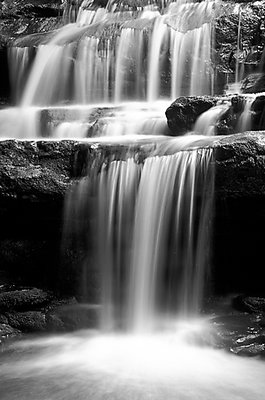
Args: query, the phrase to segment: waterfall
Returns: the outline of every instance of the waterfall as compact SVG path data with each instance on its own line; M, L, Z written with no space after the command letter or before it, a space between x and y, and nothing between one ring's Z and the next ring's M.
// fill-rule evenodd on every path
M243 110L238 120L238 122L236 128L237 132L243 132L251 130L252 122L252 118L251 108L253 103L256 98L256 94L255 96L254 94L249 96L245 99L245 102Z
M116 103L118 103L122 100L127 99L132 95L135 99L143 99L145 87L143 76L144 70L143 72L142 60L144 59L143 46L144 40L143 31L129 28L123 28L117 46L117 53L115 73L115 79L114 98Z
M194 126L193 130L196 134L200 134L208 136L212 136L215 135L215 131L216 125L220 119L220 118L229 108L229 104L225 103L227 104L219 104L215 106L210 108L210 109L203 113L198 117Z
M16 103L19 101L21 93L24 89L25 83L28 77L30 61L30 48L26 47L12 47L8 49L9 54L10 68L10 79L12 86L12 97Z
M83 138L93 136L135 134L167 134L166 120L163 114L170 101L181 95L195 95L210 94L213 79L211 56L212 37L215 2L209 0L200 2L181 0L167 3L159 2L134 9L120 5L116 7L111 2L105 7L96 8L91 6L91 2L86 1L67 2L65 21L71 22L60 29L38 39L38 46L35 50L30 47L13 47L9 53L11 80L17 111L7 110L0 118L5 121L5 132L11 131L13 116L20 108L23 115L33 115L36 107L41 108L35 115L34 125L24 131L24 137L42 137L60 138L78 137ZM63 121L60 127L56 121L48 121L45 128L46 119L42 117L50 107L66 109L65 115L73 115L71 107L87 108L87 115L83 112L78 116ZM91 107L103 109L109 108L108 116L103 115L91 121ZM17 137L23 137L23 129ZM114 107L119 108L110 115ZM147 122L151 110L151 120ZM8 117L10 126L8 130Z
M180 1L172 4L160 12L148 8L135 12L113 12L106 8L90 9L87 4L80 7L76 22L65 26L55 34L49 42L40 43L24 92L22 93L21 85L15 76L12 80L16 93L20 92L21 105L26 106L59 104L66 101L76 104L89 104L101 102L132 100L143 100L154 101L164 98L175 98L181 95L192 95L211 94L211 39L212 27L211 23L214 13L214 1L192 2ZM15 64L15 59L20 51L26 54L27 50L16 50L10 53L11 65ZM25 56L25 69L32 60L27 61Z
M94 249L94 255L89 257L100 271L101 277L101 301L102 305L101 326L103 330L115 330L119 327L134 331L151 331L164 322L163 318L174 318L178 315L184 317L197 315L202 305L205 284L208 275L211 215L212 210L213 186L212 150L205 148L184 149L196 145L196 137L193 141L189 138L183 142L183 138L176 140L174 151L182 150L172 155L150 155L141 165L131 158L103 164L99 172L92 170L87 178L83 178L72 191L67 201L67 221L73 218L81 223L77 230L80 237L88 235L87 230L92 218L94 243L88 238L87 251ZM85 265L84 275L89 275L90 265ZM75 228L69 230L68 225L68 232L76 232Z

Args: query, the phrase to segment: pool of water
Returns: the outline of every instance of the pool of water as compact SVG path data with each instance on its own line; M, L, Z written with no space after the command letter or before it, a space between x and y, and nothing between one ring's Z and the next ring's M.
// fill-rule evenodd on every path
M108 399L123 400L171 399L178 400L264 400L265 386L265 362L257 358L238 357L223 350L213 348L209 345L212 333L202 324L195 323L191 326L183 325L181 327L172 325L170 329L149 333L126 334L122 333L104 334L94 331L82 331L65 335L45 336L20 340L6 345L2 351L0 365L0 400L85 400L89 399L98 400Z

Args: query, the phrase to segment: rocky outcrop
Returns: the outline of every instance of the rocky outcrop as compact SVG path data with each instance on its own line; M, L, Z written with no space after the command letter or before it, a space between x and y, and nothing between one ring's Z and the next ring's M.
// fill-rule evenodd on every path
M234 74L238 65L239 70L245 73L249 73L259 65L261 59L265 41L264 32L265 2L247 2L236 5L231 2L224 2L220 4L221 9L215 23L216 32L215 63L217 71L222 72L229 76L229 74ZM234 75L230 77L234 79Z
M96 327L99 313L99 308L78 303L74 297L63 298L56 295L50 291L49 292L33 287L29 288L25 287L19 287L15 285L2 285L0 276L0 344L7 339L26 333L41 332L65 332L83 328Z
M185 97L181 97L175 100L166 111L167 122L172 136L178 136L185 133L189 130L193 130L198 118L209 110L216 105L224 107L222 112L217 116L216 120L209 119L211 126L214 126L214 135L231 135L237 133L241 133L247 130L252 131L265 130L265 96L262 94L253 95L242 94L240 95L234 95L218 97L201 96ZM209 127L205 124L205 131L199 133L206 134ZM204 119L207 123L207 118Z
M265 290L263 280L259 278L264 274L262 259L262 250L264 238L265 211L264 206L265 180L264 170L265 162L264 151L265 135L263 131L255 133L248 133L229 136L216 143L215 155L216 159L215 210L215 215L213 239L213 266L212 273L214 277L213 287L215 292L220 293L239 292L251 295L265 295Z
M12 0L5 0L1 2L0 9L0 21L2 41L7 40L7 43L11 39L19 35L23 35L38 32L43 32L58 27L58 24L61 24L61 19L63 12L63 3L59 0L52 1L48 0L34 0L28 1L24 0L20 1Z
M192 129L193 126L196 120L200 115L208 110L212 107L217 104L218 97L203 96L193 96L189 97L180 97L175 100L166 111L166 115L168 124L170 130L174 136L178 136Z
M257 93L264 92L265 90L265 76L263 72L258 72L250 74L242 81L241 88L240 88L242 93Z
M235 300L243 297L242 295L235 298L228 297L215 299L212 299L212 311L215 315L209 320L214 326L211 339L211 345L228 350L232 353L241 356L253 357L256 356L265 357L265 333L262 313L253 314L253 313L248 314L246 311L239 310L234 308Z
M224 198L242 198L263 199L265 194L265 132L249 133L233 135L221 139L214 144L215 154L216 182L215 186L216 195Z

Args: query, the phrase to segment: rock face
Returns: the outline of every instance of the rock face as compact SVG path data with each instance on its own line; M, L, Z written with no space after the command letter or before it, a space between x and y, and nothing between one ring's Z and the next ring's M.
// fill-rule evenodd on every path
M247 313L246 310L242 311L235 307L235 300L240 301L238 296L237 298L226 297L222 298L214 299L212 303L214 303L214 314L210 321L214 324L214 328L212 340L212 344L220 348L224 348L237 355L252 357L256 356L265 357L265 333L262 313Z
M19 1L13 0L5 0L1 2L0 9L0 20L2 43L8 42L19 35L24 35L39 32L44 32L55 28L61 25L61 19L63 12L63 3L59 0L52 1L48 0L35 0L29 1L23 0Z
M21 287L14 285L1 285L1 277L0 280L0 344L10 337L18 336L22 333L45 332L51 332L56 331L64 332L72 330L97 326L99 310L97 307L90 307L79 304L75 298L71 297L65 298L57 297L54 293L45 291L34 287L29 288Z
M236 6L230 2L223 2L221 5L220 15L216 19L216 36L215 57L216 67L219 72L223 72L227 75L234 74L238 64L239 72L249 73L255 69L259 63L262 57L262 53L264 46L264 19L265 11L264 2L249 2Z
M233 135L222 139L217 145L215 154L216 158L216 179L215 190L216 196L213 244L213 270L215 290L221 293L235 291L251 294L264 294L264 284L260 278L263 274L263 267L261 250L263 246L264 235L263 228L265 221L264 204L265 182L264 168L265 164L264 155L264 147L265 139L264 132Z
M264 151L265 147L265 132L258 132L256 133L248 133L228 136L227 138L222 138L215 146L216 180L216 195L225 198L242 198L263 199L265 192L265 155Z
M263 72L256 72L258 73L253 73L248 75L242 82L241 89L242 93L257 93L264 92L265 90L265 76Z

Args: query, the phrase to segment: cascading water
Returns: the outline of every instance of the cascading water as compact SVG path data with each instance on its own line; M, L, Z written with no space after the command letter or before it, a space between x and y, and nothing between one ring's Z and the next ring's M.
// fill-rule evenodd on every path
M75 25L64 28L47 44L39 48L22 100L22 105L29 106L34 104L45 105L55 104L66 99L62 90L67 82L73 81L72 93L66 97L75 103L85 102L85 104L113 100L117 102L128 100L141 100L155 101L162 97L169 96L175 98L180 95L191 95L210 94L211 74L211 19L213 15L214 2L193 3L184 1L170 4L167 14L161 15L150 10L146 19L146 12L139 16L131 16L118 29L112 21L115 15L103 13L98 18L98 11L91 11L93 17L83 20L81 13ZM166 76L162 83L159 78L171 69L173 73L168 85ZM39 85L43 85L49 82L50 94L40 89ZM114 29L113 35L106 38L107 29ZM70 43L77 40L77 48ZM193 14L198 16L195 22ZM144 74L147 67L148 73ZM54 71L52 76L49 71ZM187 83L183 86L184 79Z
M67 221L71 221L72 216L77 216L78 221L83 221L83 229L80 225L77 234L84 238L89 221L85 218L87 206L83 196L90 198L94 195L95 211L91 210L91 215L98 215L94 222L96 243L87 247L96 249L93 259L96 265L100 267L102 278L102 312L101 325L105 330L113 329L120 324L130 330L143 331L152 331L156 325L161 324L161 315L176 314L184 316L197 315L202 303L203 291L208 265L213 187L213 171L208 166L212 158L211 149L197 149L190 151L180 151L173 155L164 155L148 157L143 164L137 164L131 157L126 161L114 161L109 165L103 165L100 173L83 179L71 194L67 206ZM191 146L197 139L174 139L174 151ZM68 222L68 236L77 230ZM78 236L73 241L78 242Z
M214 136L215 134L215 128L221 116L228 110L229 106L228 102L224 102L213 107L208 110L200 115L197 119L195 124L193 128L193 131L197 134L201 134L209 136Z
M237 131L239 132L243 132L251 130L252 121L251 120L251 107L256 97L255 95L251 95L253 96L249 96L245 99L245 103L244 108L238 120L237 127Z
M35 57L28 55L30 49L26 47L14 47L10 53L10 64L13 70L12 81L19 109L29 109L23 115L32 113L32 121L35 117L35 126L40 126L41 111L36 113L36 105L42 109L63 104L69 108L82 105L89 107L105 104L105 107L122 104L126 101L141 101L144 110L153 102L163 99L167 101L181 95L197 95L212 93L211 40L212 26L211 22L214 17L215 1L196 2L180 0L165 6L160 14L156 6L148 6L136 11L116 11L109 4L106 8L90 9L89 2L85 1L81 4L75 22L50 35L50 41L45 38L40 43ZM77 119L66 122L76 125L87 124L87 121ZM17 73L18 60L23 60L23 68ZM57 136L57 132L46 129L51 137ZM43 136L43 131L36 130L34 137ZM28 137L27 132L18 133L18 137ZM7 126L8 116L6 112L3 117ZM164 112L164 106L159 111L158 116ZM14 112L10 111L11 125ZM83 137L85 129L80 128ZM27 73L31 64L30 74ZM77 131L74 137L79 137ZM144 113L140 118L145 118Z
M0 396L2 400L70 400L74 397L79 400L140 399L219 400L263 400L265 390L263 361L239 358L209 346L218 343L218 337L205 318L200 315L210 264L209 253L214 182L212 139L194 135L174 139L158 136L167 132L164 118L165 102L157 102L183 95L208 94L212 93L211 36L215 2L179 0L168 5L162 1L162 13L156 7L116 12L111 1L105 9L90 9L89 1L70 3L63 18L70 24L40 44L32 66L34 56L28 48L13 48L11 52L14 91L18 107L0 111L1 135L21 138L46 136L54 138L95 136L90 145L93 150L106 146L115 152L116 145L126 144L128 153L102 161L100 154L83 178L69 192L66 200L64 245L82 247L83 261L82 299L91 303L91 292L87 288L93 272L97 270L100 295L88 306L99 311L99 325L92 330L19 341L9 345L0 362ZM211 134L213 129L208 129L224 111L223 106L207 112L196 126L197 133ZM131 149L148 143L148 151L140 155ZM122 144L118 135L130 134ZM142 103L123 103L135 99ZM156 138L139 136L157 134Z

